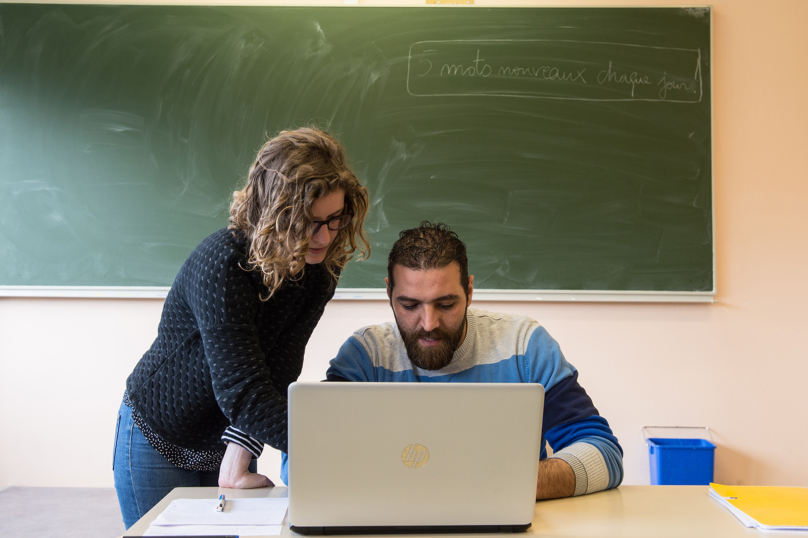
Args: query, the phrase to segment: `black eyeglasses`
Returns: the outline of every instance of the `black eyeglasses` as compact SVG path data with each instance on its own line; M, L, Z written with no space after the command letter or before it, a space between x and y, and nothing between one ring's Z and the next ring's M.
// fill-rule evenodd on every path
M324 221L312 221L312 235L316 235L323 225L327 225L329 230L336 231L347 227L351 222L354 215L351 211L338 216L333 217Z

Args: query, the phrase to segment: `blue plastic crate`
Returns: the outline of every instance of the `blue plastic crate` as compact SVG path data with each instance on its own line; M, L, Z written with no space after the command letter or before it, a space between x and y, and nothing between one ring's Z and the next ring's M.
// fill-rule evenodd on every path
M714 453L716 445L703 439L663 438L648 438L647 442L649 450L651 485L707 485L713 481L714 465Z

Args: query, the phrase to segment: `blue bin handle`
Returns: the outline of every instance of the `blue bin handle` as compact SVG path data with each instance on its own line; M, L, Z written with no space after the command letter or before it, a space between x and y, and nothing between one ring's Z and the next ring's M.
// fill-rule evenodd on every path
M710 440L714 445L714 443L711 431L709 427L702 427L680 426L643 426L642 430L647 446L649 437L646 430L651 428L662 429L691 429L706 430L710 438Z

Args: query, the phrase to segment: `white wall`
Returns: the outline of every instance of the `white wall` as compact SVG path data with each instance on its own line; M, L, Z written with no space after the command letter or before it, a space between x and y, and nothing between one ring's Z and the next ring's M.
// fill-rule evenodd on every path
M808 110L803 93L808 85L808 32L808 3L801 0L714 0L715 207L719 302L712 305L481 303L476 306L530 315L545 325L580 372L580 381L609 420L625 450L626 484L649 483L647 454L640 428L645 425L699 425L712 427L718 447L715 480L727 483L808 486L808 471L805 385L808 378L808 228L805 148L808 144ZM10 485L43 486L110 486L114 423L127 375L154 338L162 302L155 300L0 299L0 488ZM302 380L320 380L334 351L356 327L390 319L389 306L380 302L332 302L310 341ZM268 453L261 458L260 470L277 479L277 457ZM670 2L643 0L620 4L665 5ZM608 1L576 1L578 5L612 5ZM573 5L570 1L554 0L551 5ZM537 1L512 3L542 5Z

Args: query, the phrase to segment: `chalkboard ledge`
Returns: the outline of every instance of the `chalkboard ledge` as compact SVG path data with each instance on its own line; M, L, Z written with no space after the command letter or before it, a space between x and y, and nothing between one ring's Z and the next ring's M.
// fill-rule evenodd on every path
M502 302L522 301L543 302L627 302L660 303L676 302L681 303L715 303L714 292L670 292L648 291L624 291L620 292L608 291L554 290L504 290L474 289L473 301ZM334 300L388 300L386 293L383 289L343 289L337 288Z
M0 286L0 297L56 298L150 298L165 299L170 288L161 286Z
M545 302L628 302L651 303L715 303L714 292L684 292L626 291L621 292L605 291L539 290L495 290L479 289L474 291L474 301L498 301L503 302L522 301ZM168 287L153 287L121 286L115 287L97 286L0 286L0 297L59 298L105 298L164 299L169 291ZM338 288L333 300L382 300L387 301L387 296L384 290L375 288L345 289Z

